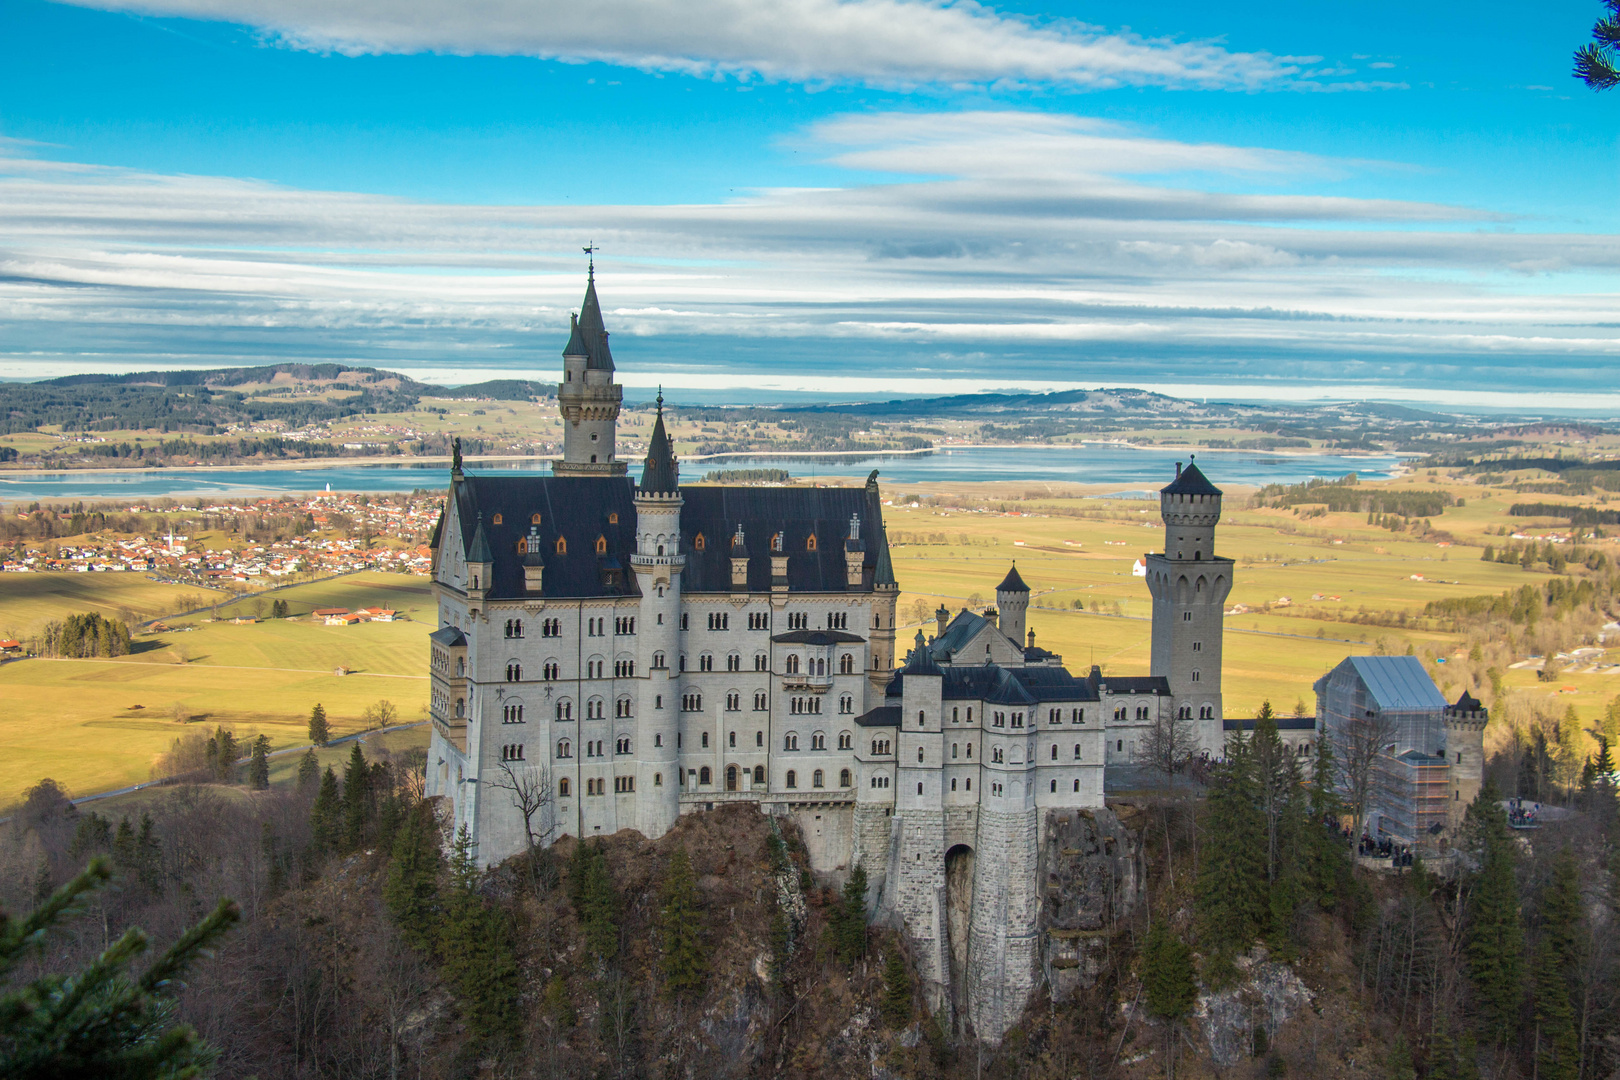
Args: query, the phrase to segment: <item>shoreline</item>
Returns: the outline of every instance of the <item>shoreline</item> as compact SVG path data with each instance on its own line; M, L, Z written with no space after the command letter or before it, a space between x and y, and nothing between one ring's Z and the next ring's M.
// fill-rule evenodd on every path
M1336 456L1348 458L1382 456L1411 457L1394 451L1334 450L1320 448L1258 449L1209 448L1193 444L1143 446L1118 440L1086 440L1080 443L958 444L915 449L819 451L728 451L717 454L684 456L686 462L716 461L728 458L847 458L910 457L964 450L1078 450L1087 447L1105 447L1130 450L1225 454L1233 453L1294 456ZM217 473L353 468L422 467L435 464L450 465L450 455L428 456L364 457L285 460L225 465L144 466L124 468L102 466L19 469L0 469L0 501L4 501L4 485L8 479L37 480L54 476L136 475L149 476L186 472ZM525 455L483 455L463 457L463 464L530 461L548 463L554 458Z

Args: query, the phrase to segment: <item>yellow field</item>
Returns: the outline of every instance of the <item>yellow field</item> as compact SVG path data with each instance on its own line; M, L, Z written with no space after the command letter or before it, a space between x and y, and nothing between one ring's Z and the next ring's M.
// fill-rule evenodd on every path
M382 698L395 704L401 722L422 719L428 696L425 668L427 626L419 622L330 627L300 621L251 624L210 623L196 629L140 637L135 655L114 660L28 660L0 666L0 697L8 704L0 718L0 741L8 750L0 775L0 806L41 777L51 776L79 795L149 779L152 762L179 734L226 724L241 738L263 733L279 748L304 742L309 710L322 702L337 735L362 728L362 713ZM334 676L337 666L348 666L354 674ZM177 711L189 721L176 722Z
M1365 524L1365 515L1335 514L1304 520L1279 509L1228 510L1217 532L1217 551L1239 561L1227 607L1271 608L1227 616L1224 663L1225 708L1229 715L1252 715L1264 698L1287 711L1301 698L1313 710L1312 682L1346 655L1372 653L1381 641L1389 652L1404 652L1408 644L1444 657L1461 641L1460 636L1419 629L1360 624L1352 621L1358 611L1420 614L1428 600L1489 594L1547 580L1549 574L1479 560L1486 528L1529 525L1505 514L1513 495L1457 484L1469 503L1433 521L1457 539L1446 548ZM920 598L929 607L994 606L994 589L1014 559L1033 592L1028 622L1040 645L1059 653L1077 674L1095 662L1116 675L1147 674L1150 661L1151 600L1144 580L1130 573L1135 559L1164 545L1156 503L1089 499L1040 500L1018 515L907 507L897 498L884 517L891 538L932 538L933 543L892 545L907 638L918 626L933 634L932 616L920 623L915 603ZM1555 696L1592 720L1620 689L1620 676L1567 674L1554 687L1537 683L1533 670L1508 671L1507 686ZM1059 509L1109 514L1105 520L1054 515ZM1421 477L1407 486L1434 488L1443 482ZM1443 668L1437 672L1443 689L1455 698L1463 687L1447 687Z
M149 618L174 610L178 597L185 595L225 595L199 586L175 585L154 581L143 574L128 572L87 573L83 572L0 573L0 637L21 638L38 631L46 622L71 614L98 611L106 618Z
M246 600L220 609L219 618L254 615L256 606L266 614L273 600L282 600L288 603L292 615L301 616L318 607L344 607L352 610L372 606L391 608L415 619L432 621L436 614L427 577L365 571L328 580L276 589L257 601Z

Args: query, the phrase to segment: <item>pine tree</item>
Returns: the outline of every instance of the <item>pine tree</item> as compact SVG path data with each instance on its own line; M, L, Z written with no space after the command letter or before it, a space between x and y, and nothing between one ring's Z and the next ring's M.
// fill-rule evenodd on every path
M148 812L143 812L139 832L135 842L135 870L138 878L147 888L155 890L161 886L162 864L162 846L155 834L153 820Z
M1319 737L1313 763L1309 809L1311 817L1309 852L1311 867L1311 885L1319 905L1324 911L1337 908L1341 881L1349 866L1344 844L1336 828L1343 810L1336 788L1337 769L1330 739Z
M1473 854L1479 866L1469 907L1465 952L1478 1003L1482 1029L1494 1042L1505 1043L1513 1034L1523 996L1523 936L1515 877L1513 844L1494 782L1487 779L1466 814L1466 826Z
M909 1023L913 1014L912 983L904 958L897 946L891 945L883 972L883 993L880 1008L883 1018L893 1028L900 1028Z
M684 847L678 847L672 855L662 888L659 924L662 948L661 967L664 976L666 992L672 997L701 994L707 974L706 958L701 939L702 910L690 859Z
M325 711L321 704L317 703L313 706L308 725L308 735L310 742L317 746L324 746L330 741L330 730Z
M840 913L839 921L834 928L835 938L834 945L840 960L845 963L853 963L865 955L867 930L865 899L869 886L864 864L857 863L843 889L837 909Z
M1266 877L1266 823L1258 808L1258 795L1247 745L1240 737L1228 743L1226 763L1217 766L1206 804L1204 827L1195 892L1200 938L1209 954L1217 958L1217 968L1224 967L1232 953L1248 948L1269 918L1269 893Z
M1418 1080L1410 1050L1403 1034L1397 1034L1388 1054L1386 1069L1387 1080Z
M1533 992L1538 1030L1536 1066L1537 1076L1546 1080L1575 1080L1579 1071L1579 1049L1572 992L1581 954L1581 917L1578 869L1572 848L1565 844L1555 859L1552 878L1540 896L1540 940L1536 949Z
M474 1033L497 1043L514 1039L521 1023L518 1008L520 981L509 921L501 914L490 909L476 891L480 876L466 825L459 829L453 846L450 869L451 886L447 895L439 939L442 975L455 992L463 1016Z
M214 739L216 744L215 777L221 782L229 784L235 782L236 762L240 755L240 750L234 733L220 726L216 728Z
M135 834L129 819L126 815L121 819L112 844L112 851L114 863L120 870L129 873L136 869L138 860Z
M248 770L248 785L255 790L266 790L269 786L269 765L268 761L269 741L267 736L261 735L253 741L252 754Z
M329 765L321 779L320 786L310 811L311 830L313 845L317 852L324 853L334 849L340 836L342 807L337 776Z
M360 847L365 838L370 818L370 769L365 759L361 745L358 739L353 745L345 771L342 802L343 820L343 836L346 847L351 850Z
M1197 990L1191 949L1161 921L1155 921L1150 929L1143 951L1143 984L1149 1010L1155 1015L1166 1020L1176 1020L1188 1014L1196 998Z
M33 885L33 903L37 906L44 904L50 898L54 891L54 885L49 856L42 855L36 873Z
M598 844L592 844L588 853L581 899L582 907L579 912L584 931L587 949L600 965L609 965L618 958L621 945L619 923L620 900L608 867L605 850Z
M159 1080L207 1073L218 1056L190 1027L177 1022L174 995L181 986L181 976L240 918L236 904L222 900L212 913L187 931L138 978L128 975L128 966L150 946L144 932L133 927L85 968L68 975L44 975L21 986L0 991L0 1074L9 1077L118 1077L127 1080ZM14 971L28 954L37 950L63 919L79 913L88 894L105 886L112 875L106 857L96 856L87 868L23 919L0 918L0 971Z
M425 952L431 951L438 934L440 914L439 875L441 864L438 831L430 803L418 802L411 810L397 832L383 894L385 903L406 941L414 947Z
M297 787L300 794L308 794L314 791L320 782L320 765L315 749L311 747L305 751L301 758L297 775Z

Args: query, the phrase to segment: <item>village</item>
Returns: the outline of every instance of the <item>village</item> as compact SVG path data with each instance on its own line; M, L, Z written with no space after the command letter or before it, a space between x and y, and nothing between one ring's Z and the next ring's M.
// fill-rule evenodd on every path
M15 539L0 561L0 572L141 572L166 581L227 586L372 569L425 576L431 559L426 541L439 512L439 500L432 495L373 496L327 493L307 496L192 502L178 505L133 503L100 512L107 518L148 514L146 532L127 535L112 527L83 533L85 510L18 506L10 516L23 521L46 519L45 535L69 533L64 539ZM165 529L150 528L160 521Z

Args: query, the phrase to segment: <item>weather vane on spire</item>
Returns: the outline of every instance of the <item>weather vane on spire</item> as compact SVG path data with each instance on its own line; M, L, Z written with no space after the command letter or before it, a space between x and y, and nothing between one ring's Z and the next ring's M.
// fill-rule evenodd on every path
M590 241L582 250L588 255L589 261L589 272L592 277L594 276L594 252L600 248Z

